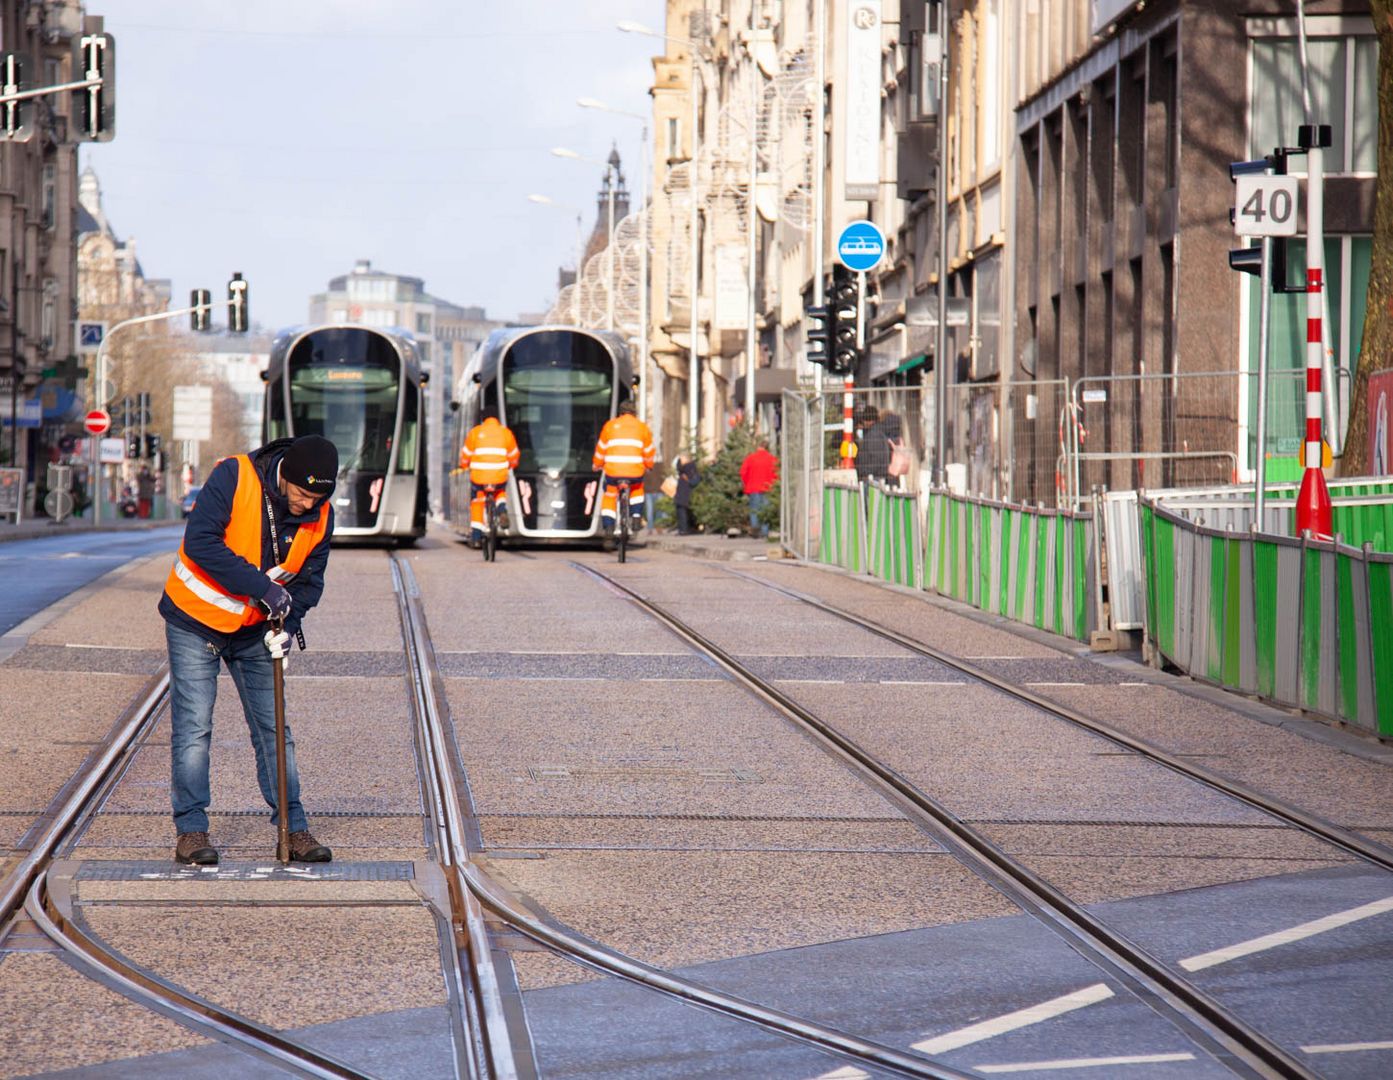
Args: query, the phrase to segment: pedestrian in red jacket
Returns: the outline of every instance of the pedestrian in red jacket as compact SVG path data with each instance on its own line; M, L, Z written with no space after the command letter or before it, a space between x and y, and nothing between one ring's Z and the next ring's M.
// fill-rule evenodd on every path
M751 530L761 536L768 537L768 527L760 519L760 514L768 502L768 493L778 479L778 458L769 451L767 441L761 439L755 450L746 456L742 462L740 470L743 491L749 504Z

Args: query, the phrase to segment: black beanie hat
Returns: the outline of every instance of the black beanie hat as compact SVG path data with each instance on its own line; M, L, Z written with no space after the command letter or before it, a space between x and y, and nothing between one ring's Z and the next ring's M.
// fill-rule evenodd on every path
M326 496L332 493L335 486L338 469L338 451L332 442L318 435L309 435L295 439L282 458L280 468L281 478L318 496Z

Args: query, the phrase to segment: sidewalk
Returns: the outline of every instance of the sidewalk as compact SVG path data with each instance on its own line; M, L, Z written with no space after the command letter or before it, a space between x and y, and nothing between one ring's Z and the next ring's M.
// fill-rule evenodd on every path
M680 535L674 532L649 533L643 542L650 548L685 554L693 557L727 561L771 560L784 557L777 541L746 536L728 537L718 534L700 534Z
M0 543L72 533L93 532L137 531L182 524L182 519L128 519L104 520L95 528L90 518L69 518L61 523L55 523L47 517L24 520L17 525L10 521L0 522Z

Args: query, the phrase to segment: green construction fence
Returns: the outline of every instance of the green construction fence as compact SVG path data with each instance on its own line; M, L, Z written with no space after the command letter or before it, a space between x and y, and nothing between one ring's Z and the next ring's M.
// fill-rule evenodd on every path
M1146 594L1144 632L1148 648L1194 677L1276 703L1354 725L1384 738L1393 734L1393 554L1376 551L1371 541L1361 547L1260 533L1224 532L1195 524L1147 499L1139 505Z

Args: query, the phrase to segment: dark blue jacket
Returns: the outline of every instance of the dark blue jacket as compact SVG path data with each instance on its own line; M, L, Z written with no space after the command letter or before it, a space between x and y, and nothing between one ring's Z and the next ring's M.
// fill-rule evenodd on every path
M259 600L269 591L271 583L264 572L275 565L269 522L262 513L262 554L259 568L229 550L224 541L238 480L238 464L235 458L226 458L213 469L199 493L185 528L184 548L191 561L229 593ZM276 470L292 439L280 439L250 453L251 460L271 500L282 556L287 552L300 526L317 521L321 502L304 515L291 515L287 500L280 494ZM288 588L292 598L292 609L284 628L293 635L300 629L303 616L321 599L334 521L331 507L324 538L310 551L302 568ZM158 609L167 622L196 633L222 647L234 639L263 636L267 627L261 624L243 628L229 635L216 631L181 611L166 594L162 594Z

